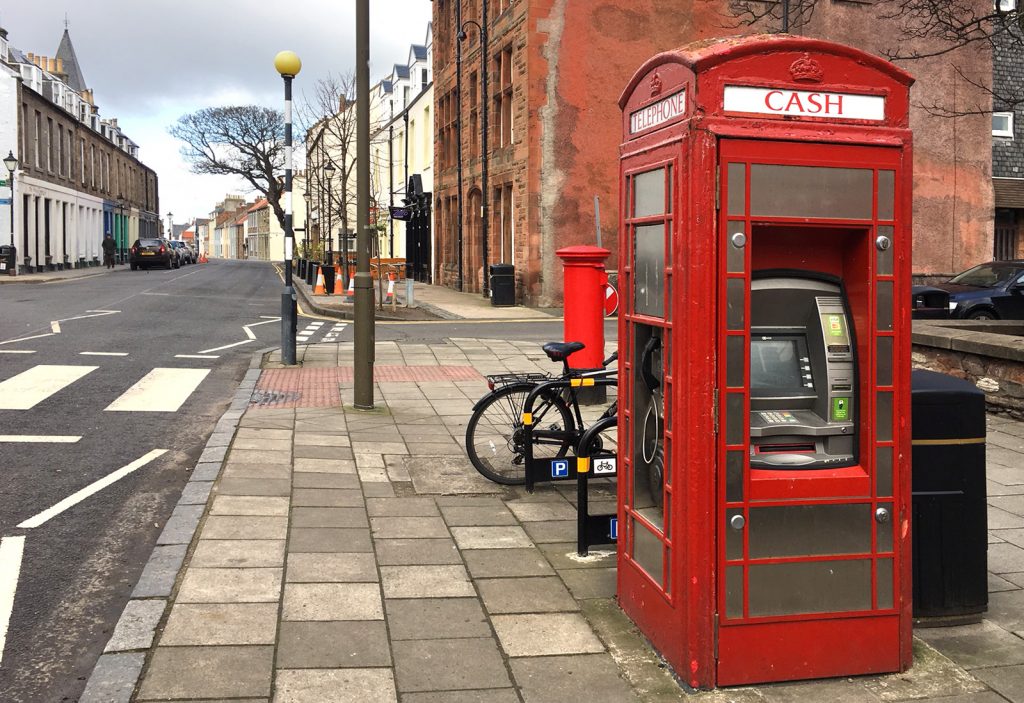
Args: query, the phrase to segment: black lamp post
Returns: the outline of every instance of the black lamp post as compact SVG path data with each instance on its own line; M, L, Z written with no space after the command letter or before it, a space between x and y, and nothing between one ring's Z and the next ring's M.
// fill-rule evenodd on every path
M334 262L333 257L333 241L332 218L333 201L332 179L337 170L332 161L328 160L324 168L326 178L327 224L327 251L326 262L327 266L333 266ZM344 259L344 253L342 253L342 259Z
M481 246L483 274L482 279L482 296L489 297L489 274L488 270L489 248L489 203L490 199L488 179L489 154L488 131L488 112L489 98L488 61L487 0L481 0L481 23L470 19L462 23L457 37L460 46L467 36L465 27L472 25L477 28L481 39L481 141L482 145L481 178L482 201L481 224L482 239ZM462 157L460 132L458 155L459 174L461 174ZM461 98L460 100L457 124L461 125ZM460 203L460 238L461 236L461 201ZM461 245L460 247L460 276L461 274ZM460 198L461 196L461 175L460 177Z
M3 159L4 165L8 171L9 175L9 184L11 193L10 202L10 234L11 254L9 260L11 268L8 272L9 275L16 275L17 263L15 236L15 173L19 164L18 159L13 155L13 151L9 149L9 155Z
M282 293L281 336L281 357L284 364L293 366L296 362L296 345L297 303L294 289L292 285L292 262L294 238L292 218L292 127L292 81L301 69L301 61L295 53L290 51L282 51L275 56L274 66L284 80L285 116L285 168L284 195L285 205L284 232L285 238L284 245L285 259L284 264L285 286Z
M124 196L119 192L117 201L117 205L120 218L120 237L117 233L117 227L115 227L115 237L117 248L117 254L122 264L126 259L127 240L124 211L126 206Z

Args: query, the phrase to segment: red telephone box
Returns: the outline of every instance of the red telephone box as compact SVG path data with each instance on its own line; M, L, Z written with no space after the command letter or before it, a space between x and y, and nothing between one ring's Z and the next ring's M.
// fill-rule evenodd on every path
M911 664L910 463L910 297L912 170L908 74L882 59L836 43L774 34L703 42L655 56L638 70L619 101L623 112L620 203L620 449L618 587L620 604L685 680L697 687L900 671Z

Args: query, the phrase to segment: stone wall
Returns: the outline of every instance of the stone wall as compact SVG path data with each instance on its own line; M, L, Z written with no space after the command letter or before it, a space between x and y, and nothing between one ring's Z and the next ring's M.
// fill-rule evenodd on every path
M953 321L937 323L915 320L913 334L912 367L932 370L969 380L985 392L989 409L1007 411L1015 417L1024 419L1024 324L1018 321L959 322Z

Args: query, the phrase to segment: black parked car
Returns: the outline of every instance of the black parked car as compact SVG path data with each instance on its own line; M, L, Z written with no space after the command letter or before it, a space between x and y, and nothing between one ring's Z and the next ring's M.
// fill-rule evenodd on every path
M131 270L136 270L140 267L149 268L157 265L167 269L180 267L177 254L168 240L160 238L137 239L129 251L129 262Z
M946 283L938 284L932 287L948 293L948 317L952 319L1002 319L1019 320L1024 319L1024 260L994 261L978 265L956 276Z

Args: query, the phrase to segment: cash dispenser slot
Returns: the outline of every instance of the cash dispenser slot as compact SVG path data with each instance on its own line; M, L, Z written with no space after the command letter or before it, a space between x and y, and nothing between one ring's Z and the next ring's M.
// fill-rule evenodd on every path
M857 440L856 435L855 350L849 316L840 280L830 276L809 272L759 273L754 275L751 285L750 370L750 465L752 469L783 470L831 469L856 465Z

